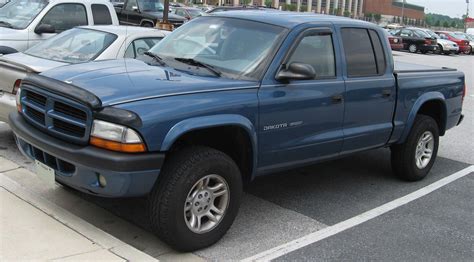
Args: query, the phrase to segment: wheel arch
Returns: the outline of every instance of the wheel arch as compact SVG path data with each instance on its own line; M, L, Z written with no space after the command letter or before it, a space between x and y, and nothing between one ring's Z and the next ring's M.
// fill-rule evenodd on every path
M434 118L437 123L439 128L439 132L440 136L444 135L446 130L447 113L447 109L444 95L439 92L428 92L419 97L415 103L414 103L407 120L405 128L400 139L400 143L404 142L413 126L415 119L418 114L422 114L430 116Z
M193 139L195 143L212 147L225 152L233 158L239 166L246 180L250 181L255 177L255 173L257 162L257 134L254 126L250 120L244 116L231 114L224 114L220 115L205 116L188 119L179 122L170 129L163 140L160 151L172 151L178 147L185 140ZM239 146L237 150L230 150L230 148L221 148L226 146ZM231 139L222 139L227 135L235 136ZM220 141L220 142L226 142L221 145L215 143ZM245 143L244 147L239 143Z

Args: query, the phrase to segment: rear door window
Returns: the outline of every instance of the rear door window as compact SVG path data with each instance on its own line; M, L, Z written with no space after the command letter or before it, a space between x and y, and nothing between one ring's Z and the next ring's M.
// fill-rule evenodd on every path
M92 4L91 6L94 23L96 25L111 25L112 23L112 19L108 7L102 4Z
M368 30L363 28L343 28L341 31L345 55L347 68L347 73L348 77L355 77L374 76L378 74L376 59L374 50Z

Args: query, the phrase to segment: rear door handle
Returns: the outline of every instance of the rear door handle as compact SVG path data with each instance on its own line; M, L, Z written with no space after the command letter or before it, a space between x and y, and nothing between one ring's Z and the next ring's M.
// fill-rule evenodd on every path
M391 90L387 89L385 90L383 90L382 93L382 97L387 98L391 96L392 92Z
M341 103L343 101L343 97L342 94L340 94L332 96L332 102L335 103Z

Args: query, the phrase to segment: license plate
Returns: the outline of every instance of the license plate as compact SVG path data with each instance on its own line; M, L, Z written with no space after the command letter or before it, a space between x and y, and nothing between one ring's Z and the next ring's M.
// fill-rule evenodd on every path
M54 184L55 182L55 173L54 169L44 164L37 160L35 160L36 169L36 173L39 177L41 179L47 183L50 184Z

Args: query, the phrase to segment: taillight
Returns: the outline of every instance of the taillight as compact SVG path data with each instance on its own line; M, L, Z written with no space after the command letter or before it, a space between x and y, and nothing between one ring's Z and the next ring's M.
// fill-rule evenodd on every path
M431 45L431 40L425 40L425 45Z
M14 84L13 87L12 94L15 95L16 95L17 92L21 85L21 81L22 83L21 79L17 79Z

